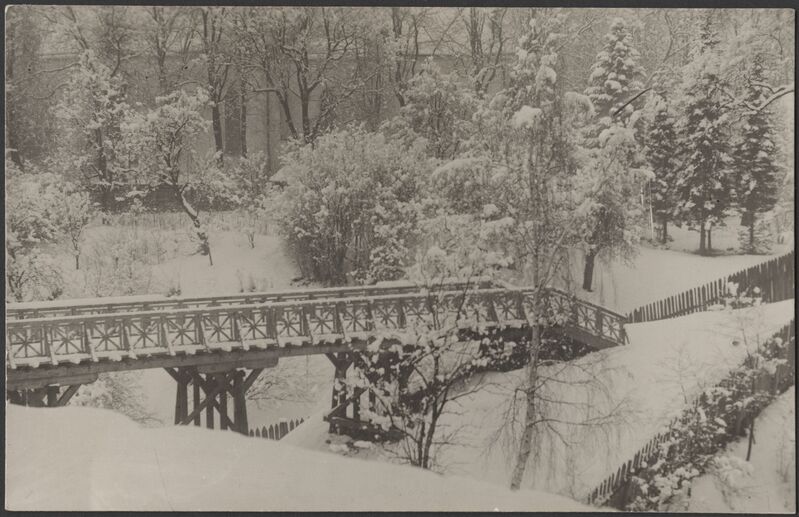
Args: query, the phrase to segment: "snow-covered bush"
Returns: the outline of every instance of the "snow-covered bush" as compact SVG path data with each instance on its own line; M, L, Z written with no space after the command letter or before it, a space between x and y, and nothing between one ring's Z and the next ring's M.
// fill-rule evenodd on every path
M158 253L152 253L153 245L150 241L158 238L134 231L113 231L103 238L96 240L86 247L81 275L72 287L76 292L70 294L76 297L93 296L91 297L133 295L150 293L153 287L153 276L152 265L161 260Z
M80 261L81 249L84 235L84 231L95 215L95 210L87 192L75 190L63 192L60 196L57 203L54 207L60 231L66 235L70 248L75 260L75 269L80 269Z
M11 161L6 159L6 222L5 246L6 250L6 292L9 299L24 301L43 299L54 299L60 296L64 286L59 268L49 256L43 253L41 247L47 244L56 242L60 236L60 226L55 208L63 190L60 179L54 175L38 171L34 166L26 166L25 173Z
M12 257L7 254L6 269L6 290L9 300L20 302L38 300L53 300L59 298L65 291L65 283L62 272L55 260L47 254L34 254L18 254Z
M353 129L334 132L321 137L312 145L296 145L287 152L283 172L288 179L288 185L280 198L277 216L290 247L304 275L327 283L342 284L349 277L363 283L400 278L416 226L417 200L427 168L423 150L417 146L408 148L379 134Z

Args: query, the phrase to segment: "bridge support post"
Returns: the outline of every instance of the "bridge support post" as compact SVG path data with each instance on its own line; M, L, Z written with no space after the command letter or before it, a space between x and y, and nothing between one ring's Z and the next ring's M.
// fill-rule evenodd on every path
M191 379L190 373L184 371L178 370L176 379L177 385L175 413L175 424L177 424L183 420L188 413L188 385Z
M71 384L66 386L56 385L50 385L40 388L7 391L7 399L13 404L21 405L31 407L58 407L65 406L78 390L81 384Z
M196 367L186 367L166 370L177 382L175 421L176 425L201 425L201 413L206 411L206 427L214 429L215 421L219 417L219 427L223 430L229 429L247 435L249 431L246 404L246 393L261 372L262 368L253 369L248 376L244 370L234 369L218 372L200 372ZM192 384L192 408L189 412L188 391L188 384ZM232 419L228 409L228 395L232 396L233 408Z
M335 368L334 375L334 381L333 385L331 406L334 410L345 403L347 399L347 392L345 383L347 370L353 362L353 358L351 354L344 352L339 353L327 353L326 355L333 364ZM329 432L334 433L338 432L337 426L331 423L329 428ZM345 414L340 416L346 416L346 408L339 408Z

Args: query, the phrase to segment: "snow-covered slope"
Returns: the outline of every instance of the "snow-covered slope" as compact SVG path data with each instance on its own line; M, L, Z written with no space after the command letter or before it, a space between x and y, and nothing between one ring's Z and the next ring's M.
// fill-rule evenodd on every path
M245 437L233 433L186 427L143 429L125 417L109 411L86 408L37 409L12 406L7 407L6 508L14 510L68 510L283 511L449 510L586 511L590 508L562 497L524 490L516 492L466 479L445 477L417 469L356 460L304 450L284 443Z
M662 321L629 325L630 344L589 354L567 367L550 368L542 373L553 378L551 398L569 403L553 406L552 416L562 421L583 422L588 415L594 418L613 413L613 417L600 426L578 426L552 422L563 440L552 431L544 433L539 442L539 454L531 460L525 486L580 499L620 465L626 461L705 387L713 385L743 360L747 348L777 331L794 316L794 302L790 301L727 312L708 312ZM520 384L523 371L489 374L482 379L483 389L459 401L443 419L442 433L458 429L457 445L443 449L437 460L447 472L471 477L500 485L508 485L513 458L506 444L507 433L500 430L510 410L513 390ZM318 450L337 450L349 455L393 461L394 454L378 449L345 449L338 445L347 438L328 435L320 413L282 440ZM579 385L591 377L595 380Z
M737 512L750 513L796 513L796 486L795 405L795 388L791 387L772 404L764 410L755 422L755 441L749 463L745 460L748 447L748 436L729 445L724 452L717 456L714 467L711 472L693 480L691 498L688 510L692 512L715 513Z

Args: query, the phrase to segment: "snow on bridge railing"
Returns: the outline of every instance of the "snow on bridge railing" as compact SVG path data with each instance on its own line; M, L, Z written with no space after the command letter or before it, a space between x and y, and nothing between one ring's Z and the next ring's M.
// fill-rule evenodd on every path
M186 354L192 355L198 352L243 350L342 342L380 337L394 337L403 341L417 321L441 328L493 328L520 327L527 324L526 315L533 301L533 289L478 289L473 291L418 292L365 297L327 298L239 305L208 305L204 307L10 320L6 324L7 362L11 368L105 360L118 361L128 357ZM547 314L560 318L558 323L579 329L614 345L624 344L623 316L554 289L547 289L540 298L547 307ZM307 354L316 353L310 345Z
M494 287L490 279L486 277L478 277L467 281L452 279L447 279L428 286L410 283L367 286L287 290L241 293L225 295L185 297L169 297L149 295L102 298L27 302L6 304L6 320L83 315L193 308L221 305L244 305L269 302L294 301L322 298L344 298L348 297L399 294L433 289L438 290L453 290L464 289L468 286L474 289L485 289Z

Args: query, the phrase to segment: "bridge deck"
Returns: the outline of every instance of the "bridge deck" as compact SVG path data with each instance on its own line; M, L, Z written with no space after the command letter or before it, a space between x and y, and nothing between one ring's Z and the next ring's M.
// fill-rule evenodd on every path
M422 292L423 287L409 283L405 285L375 286L283 290L208 296L184 297L140 296L118 297L109 299L65 300L13 303L6 305L6 320L132 312L160 311L177 309L210 307L226 305L247 305L271 302L300 301L316 299L379 296ZM490 280L480 277L467 283L463 281L444 281L430 288L440 291L448 291L484 289L495 287Z
M391 339L401 342L415 342L414 325L429 324L437 328L517 328L526 326L533 293L531 289L509 289L485 288L467 292L454 290L438 293L420 292L342 297L339 290L334 297L324 297L324 290L313 291L313 298L288 301L242 304L216 304L210 299L200 307L174 307L167 309L133 311L9 320L6 326L7 389L32 383L42 385L64 376L93 375L100 372L174 366L214 366L250 367L273 365L280 356L320 354L360 347L373 339ZM554 289L546 289L541 297L548 316L592 347L616 346L624 343L623 316Z

